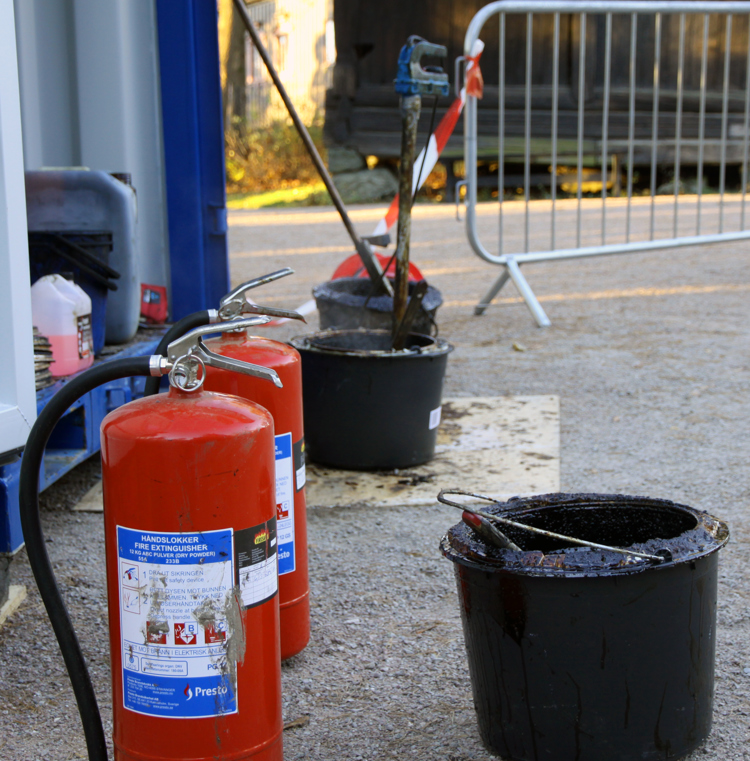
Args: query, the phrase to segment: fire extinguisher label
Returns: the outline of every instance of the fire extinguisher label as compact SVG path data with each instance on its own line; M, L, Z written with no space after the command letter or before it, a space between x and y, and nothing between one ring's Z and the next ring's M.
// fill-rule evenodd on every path
M183 533L143 531L117 526L124 707L137 713L168 718L189 718L212 717L237 712L237 698L228 669L227 652L231 637L226 612L234 601L235 569L234 537L232 529Z
M278 547L278 572L280 576L294 571L296 566L295 559L294 502L295 484L293 466L293 456L292 437L291 432L275 436L275 462Z
M239 587L243 605L248 608L261 604L273 598L278 589L277 552L277 520L273 518L268 521L253 527L235 532L235 544L236 582Z

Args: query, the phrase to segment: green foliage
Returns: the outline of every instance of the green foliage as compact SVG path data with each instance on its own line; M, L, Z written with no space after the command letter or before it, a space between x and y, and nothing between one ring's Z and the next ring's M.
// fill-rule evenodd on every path
M231 194L242 194L291 188L318 183L320 178L304 146L291 121L281 121L262 128L248 126L244 120L236 119L225 133L225 144L227 192ZM322 122L317 122L307 127L318 150L325 159L322 137Z
M291 207L331 205L332 201L323 183L320 181L312 184L255 193L228 193L227 198L227 209L255 209L277 207Z

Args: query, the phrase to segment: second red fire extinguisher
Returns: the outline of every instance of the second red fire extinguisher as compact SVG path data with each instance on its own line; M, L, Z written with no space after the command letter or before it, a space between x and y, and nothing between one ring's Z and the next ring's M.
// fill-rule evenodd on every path
M301 360L295 349L280 342L252 335L244 330L237 332L225 332L219 338L209 339L205 344L216 354L272 369L279 375L284 388L276 388L260 379L213 368L207 369L206 389L234 395L256 402L270 412L275 424L275 475L278 542L281 658L286 659L302 651L308 643L310 635L310 619L305 490L305 471L302 396Z
M302 396L301 359L296 349L278 341L249 335L244 330L237 332L224 332L220 338L206 340L206 346L219 355L271 369L277 373L284 386L277 389L257 378L208 367L205 389L236 395L259 404L270 412L275 424L275 472L278 540L281 659L285 660L302 651L310 640L310 619L305 490L305 467ZM294 273L292 269L286 268L241 284L221 300L219 310L196 313L175 324L164 339L163 344L195 324L220 323L250 314L305 320L295 312L250 304L246 299L247 291ZM155 393L159 386L147 382L146 393Z

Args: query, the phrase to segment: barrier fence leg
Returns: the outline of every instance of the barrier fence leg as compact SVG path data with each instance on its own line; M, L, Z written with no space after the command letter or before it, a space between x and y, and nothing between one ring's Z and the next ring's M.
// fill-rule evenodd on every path
M539 327L548 327L551 323L525 278L522 274L519 266L516 260L512 257L508 257L506 265L508 274L513 281Z
M503 268L502 273L497 279L481 301L475 306L474 313L475 315L479 316L483 315L487 308L508 280L510 276L506 266L502 265Z

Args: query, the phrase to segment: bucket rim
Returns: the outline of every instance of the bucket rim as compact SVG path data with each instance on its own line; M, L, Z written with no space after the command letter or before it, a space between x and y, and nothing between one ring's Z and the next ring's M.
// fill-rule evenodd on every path
M313 297L316 301L332 301L354 308L362 308L366 300L366 309L371 311L388 313L393 311L393 296L380 294L367 298L366 294L359 295L348 290L366 289L370 280L366 278L346 277L323 282L315 286L312 291ZM423 309L428 313L434 315L437 310L443 303L442 292L428 282L428 287L422 303ZM409 285L409 291L417 284L412 281ZM387 278L393 283L395 279Z
M584 494L554 493L529 497L514 497L497 505L505 509L492 511L522 521L524 517L544 510L576 505L596 507L621 508L663 508L688 514L696 520L695 526L683 532L681 536L705 532L712 538L712 542L679 554L669 560L657 564L647 560L618 566L606 565L579 570L566 567L527 565L517 562L510 564L497 557L469 557L453 544L451 532L461 526L461 522L448 529L440 541L441 554L455 564L487 573L497 573L515 576L535 576L549 578L608 578L614 576L639 574L648 570L663 570L706 558L722 549L730 538L729 526L723 521L701 510L665 499L619 494ZM506 559L519 553L501 549L501 553Z
M449 354L454 350L454 346L444 339L420 333L410 332L407 336L423 339L427 342L424 346L412 347L397 351L390 350L364 349L348 349L316 345L313 341L317 339L355 334L366 335L391 336L390 330L358 328L356 329L329 329L312 333L295 336L289 339L289 344L299 351L304 351L323 355L361 357L377 357L393 359L405 359L423 357L427 356L432 357Z

